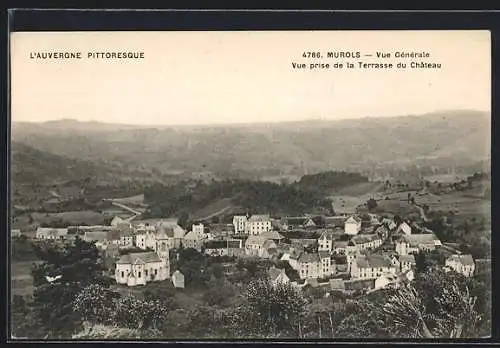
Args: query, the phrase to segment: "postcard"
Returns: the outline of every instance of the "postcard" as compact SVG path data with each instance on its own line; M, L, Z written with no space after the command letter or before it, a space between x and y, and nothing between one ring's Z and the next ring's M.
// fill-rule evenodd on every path
M274 31L13 32L10 36L11 124L10 338L18 340L233 340L325 340L480 338L491 336L491 36L487 30L399 31Z

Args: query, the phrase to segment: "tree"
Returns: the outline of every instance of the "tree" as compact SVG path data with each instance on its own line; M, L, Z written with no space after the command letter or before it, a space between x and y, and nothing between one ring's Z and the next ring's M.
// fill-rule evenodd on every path
M306 300L299 291L295 289L289 284L281 284L274 287L267 281L263 280L251 281L244 294L245 304L238 309L238 314L241 319L238 323L238 329L252 335L259 335L276 337L280 334L285 335L296 335L299 329L301 316L305 313Z
M388 315L389 324L394 327L395 332L404 337L417 337L432 338L443 337L457 338L476 337L481 316L476 305L477 297L471 295L469 285L464 277L454 272L445 272L441 270L432 270L418 276L413 283L404 285L390 297L383 309L384 313Z
M94 324L112 324L112 318L111 314L114 309L114 300L119 298L119 294L112 291L98 284L90 284L84 288L78 293L73 302L73 310L79 314L83 320L87 321Z
M132 329L159 329L166 320L168 313L168 309L163 306L160 300L142 299L134 296L128 295L117 300L113 313L113 322L120 327Z
M187 212L183 211L179 214L179 215L177 223L178 223L178 225L186 229L189 218L189 214Z
M67 337L81 324L81 319L77 313L73 311L73 301L83 288L91 284L99 284L104 287L109 287L112 280L102 275L105 268L99 252L94 243L88 243L78 238L72 243L68 243L62 246L47 243L40 246L34 246L35 253L42 263L34 266L32 270L34 289L32 306L36 319L42 327L46 328L51 337ZM50 283L50 277L60 277Z
M370 198L367 202L367 207L369 211L372 211L377 208L378 205L376 200L372 198Z

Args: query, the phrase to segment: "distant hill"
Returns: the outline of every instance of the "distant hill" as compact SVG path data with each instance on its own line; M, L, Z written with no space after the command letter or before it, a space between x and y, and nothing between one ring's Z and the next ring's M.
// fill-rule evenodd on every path
M13 141L11 145L12 154L11 163L12 196L14 204L26 205L33 204L49 197L59 197L63 199L70 197L78 197L83 190L100 194L106 194L107 188L112 192L119 188L124 194L135 193L134 184L141 191L140 183L156 182L150 172L143 172L120 165L111 164L99 159L91 161L66 157L40 150L19 142Z
M58 155L88 161L100 161L134 167L139 170L152 171L159 174L178 171L186 173L211 172L217 177L243 177L257 179L264 177L299 176L331 170L342 170L359 172L370 177L376 176L395 175L402 171L419 171L421 175L430 175L456 167L460 170L474 171L483 160L488 161L490 154L491 117L489 113L474 111L445 111L416 116L373 118L336 121L311 121L265 124L254 124L223 126L147 127L66 120L36 124L26 123L13 123L12 140Z

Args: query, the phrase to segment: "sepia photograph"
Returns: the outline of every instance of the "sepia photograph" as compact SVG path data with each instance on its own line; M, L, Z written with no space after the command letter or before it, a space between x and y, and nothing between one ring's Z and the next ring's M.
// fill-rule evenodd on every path
M233 340L329 340L475 339L491 337L491 102L491 36L488 30L396 31L302 30L242 31L122 31L12 32L10 36L10 287L9 337L14 340Z

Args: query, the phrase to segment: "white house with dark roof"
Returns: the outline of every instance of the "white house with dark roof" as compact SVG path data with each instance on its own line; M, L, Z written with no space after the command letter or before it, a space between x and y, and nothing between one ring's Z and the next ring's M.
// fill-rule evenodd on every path
M236 234L245 233L246 229L246 223L248 219L246 215L235 215L237 216L233 216L233 220L234 232Z
M475 263L471 255L459 255L455 254L446 259L445 263L445 267L453 270L467 277L473 276L475 268Z
M414 253L418 253L420 251L431 251L438 247L442 245L441 241L437 238L435 234L431 233L424 233L420 234L403 235L398 238L395 243L395 248L396 252L400 255L406 255Z
M331 255L327 252L319 252L317 253L302 253L297 260L299 277L302 279L314 279L328 277L334 273L332 268Z
M205 239L206 239L204 234L194 231L189 231L184 237L182 241L182 244L184 248L192 248L197 250L200 251Z
M352 237L348 243L346 249L348 253L355 253L359 252L363 250L372 250L382 245L383 242L381 238L378 234L361 234Z
M272 230L272 222L271 224L270 216L266 214L267 215L252 215L247 221L245 225L245 233L249 235L258 235L264 232L267 232Z
M408 271L413 269L416 265L416 261L414 256L415 255L412 254L408 255L401 255L398 257L399 269L400 272L404 273Z
M370 255L357 255L351 265L350 270L351 278L367 279L372 278L377 278L386 273L396 274L396 268L391 261L389 257L385 255L380 255L372 254Z
M321 251L332 252L335 238L334 232L330 230L325 230L325 231L321 233L320 237L318 239L318 251Z
M144 285L151 281L161 281L169 278L170 271L168 250L159 253L153 252L148 252L132 253L124 255L116 262L115 279L118 284L124 284L129 286Z
M345 234L352 235L356 235L360 232L362 223L360 218L358 216L354 215L348 218L344 223L344 228Z
M46 228L40 227L36 230L35 237L37 239L59 240L65 240L68 234L68 228Z
M277 286L280 284L286 284L290 282L289 278L286 274L285 269L281 269L277 268L273 265L268 271L268 276L270 283L271 281L272 286Z
M267 258L271 257L271 249L276 249L277 247L275 242L259 235L250 235L245 242L245 254L248 256L254 256L262 258Z
M410 225L406 222L402 222L398 227L395 233L398 234L411 235L412 233L412 229Z

